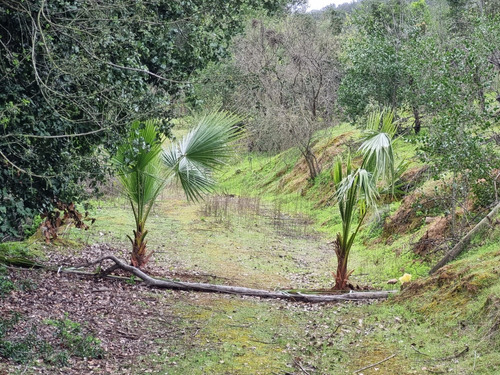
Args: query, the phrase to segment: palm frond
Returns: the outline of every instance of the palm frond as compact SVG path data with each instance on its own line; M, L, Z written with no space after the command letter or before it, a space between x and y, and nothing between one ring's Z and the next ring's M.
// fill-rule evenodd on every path
M378 199L379 195L378 191L371 173L365 169L359 168L354 172L346 176L337 186L335 197L336 197L337 202L343 202L352 205L347 208L351 209L360 199L363 199L368 207L372 206L376 206L376 200Z
M191 161L208 168L218 168L223 165L232 152L229 146L229 142L237 138L239 131L234 127L242 120L238 116L222 111L216 111L203 116L199 119L197 124L194 129L187 134L179 143L178 147L181 155Z
M235 127L242 119L235 115L222 111L214 111L198 119L197 124L181 141L166 148L162 155L163 162L180 183L189 200L198 200L206 193L211 191L214 186L214 181L211 176L212 170L222 167L232 153L230 142L238 138L240 133Z
M379 134L374 134L363 142L359 149L359 150L364 156L362 167L373 173L374 178L379 178L386 181L392 182L394 179L394 158L391 137L386 133L377 133Z
M358 178L359 192L362 198L365 203L364 204L368 207L376 207L376 201L379 196L378 190L371 172L361 168L356 171Z
M362 144L358 150L363 154L363 162L362 167L370 171L375 179L381 179L387 182L392 186L395 180L394 159L392 144L392 140L398 128L394 122L394 112L390 110L374 111L369 115L367 123L367 129Z
M395 112L389 109L385 109L381 111L374 111L369 114L367 119L366 126L366 130L368 134L373 133L384 133L388 134L390 138L393 138L396 133L397 129L397 125L394 121Z
M386 110L383 115L382 120L382 125L380 131L380 132L388 134L391 139L396 135L397 129L397 125L395 121L394 123L394 115L395 117L394 111L390 110Z
M335 162L333 168L333 179L335 186L338 186L343 179L342 166L342 159L339 157L338 157Z

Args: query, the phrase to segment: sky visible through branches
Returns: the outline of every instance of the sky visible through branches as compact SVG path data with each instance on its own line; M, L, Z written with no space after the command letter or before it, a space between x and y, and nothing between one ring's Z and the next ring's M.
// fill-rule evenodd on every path
M327 6L327 5L334 4L339 5L343 3L349 2L349 0L309 0L308 3L308 11L315 10L319 10Z

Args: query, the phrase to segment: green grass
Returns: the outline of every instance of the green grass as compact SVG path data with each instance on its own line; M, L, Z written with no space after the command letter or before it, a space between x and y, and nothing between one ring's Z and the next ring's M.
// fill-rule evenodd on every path
M327 374L351 374L356 370L384 359L396 353L396 357L362 373L369 374L423 374L437 372L464 374L490 374L500 367L499 341L495 326L500 309L500 286L497 280L499 237L497 231L474 240L474 248L451 266L446 277L423 278L428 268L413 260L410 251L394 258L395 251L409 244L404 233L391 244L378 243L368 235L360 238L353 264L359 273L367 273L365 278L382 287L386 278L402 272L399 267L406 265L403 271L422 276L399 297L367 305L346 304L313 305L206 294L190 293L176 299L173 292L165 292L162 302L171 305L173 313L172 330L183 332L181 337L160 339L151 344L132 372L142 372L146 368L156 374L264 374L302 372L296 363L310 373ZM211 273L220 278L216 282L273 288L293 285L328 286L333 253L321 249L325 241L320 237L284 236L264 219L257 217L234 204L225 215L215 216L205 215L203 205L189 205L179 196L165 197L156 208L149 227L151 248L166 249L155 257L155 262L171 266L172 272ZM127 217L128 208L119 202L108 202L95 212L98 219L90 237L91 242L99 240L120 244L132 223ZM376 221L369 221L365 230L378 232ZM470 350L456 358L452 358L468 346ZM396 204L388 208L391 213L397 208Z
M333 196L332 176L331 167L336 156L350 148L354 153L361 131L345 123L334 128L325 130L318 134L315 151L323 167L322 171L313 182L307 180L307 174L298 151L293 149L275 156L252 154L241 156L219 176L221 183L220 191L226 194L233 194L245 196L258 196L265 202L280 202L280 209L293 215L304 215L310 218L312 228L323 237L325 242L331 242L341 229L341 221ZM430 267L414 257L407 237L398 238L389 245L381 241L372 241L380 236L383 223L377 220L378 213L373 213L372 218L366 221L351 253L350 267L356 270L352 278L358 282L371 285L377 288L387 288L385 281L400 276L407 271L415 277L425 275ZM395 143L395 152L399 160L413 160L413 166L420 165L415 159L415 143L399 140ZM383 205L381 209L393 214L401 202L393 201L386 209Z
M404 292L402 296L384 303L365 306L344 306L341 312L323 312L309 315L300 323L310 327L313 333L298 335L294 345L301 358L319 373L348 373L396 353L397 357L380 365L380 373L393 374L451 373L462 374L489 374L500 369L500 357L497 353L499 338L495 321L500 317L500 286L495 258L500 246L498 230L486 237L478 235L472 244L473 248L462 256L462 260L453 265L454 279L443 281L444 285L426 275L431 267L413 254L412 244L425 234L427 227L423 225L408 233L396 233L388 243L382 237L382 224L373 218L365 224L352 252L350 267L356 270L352 278L361 283L367 283L377 288L388 288L385 281L408 272L418 281L413 288L421 290L414 296L415 291ZM282 211L305 214L312 218L314 228L328 240L339 230L340 220L332 202L328 163L314 183L310 183L294 171L294 165L300 163L299 154L289 151L285 154L272 157L255 155L242 158L221 176L223 192L233 194L251 194L260 196L264 201L282 201ZM399 141L396 145L396 153L403 159L411 159L415 167L421 167L421 162L415 159L415 143ZM399 207L400 202L392 202L385 210L393 214ZM343 331L328 326L332 319L341 327L349 327ZM317 144L327 144L328 140L323 139ZM373 368L365 373L376 373Z
M197 306L191 303L181 303L175 306L177 312L188 327L198 327L188 332L185 337L185 341L169 349L166 354L147 356L146 360L156 364L155 373L182 374L221 374L225 373L244 374L267 374L275 372L280 373L285 372L290 361L290 356L286 350L287 336L290 332L289 328L293 323L286 311L280 310L276 303L264 303L253 300L243 300L225 296L209 295L201 295Z
M33 246L32 241L29 240L21 242L8 242L0 243L0 263L2 258L21 258L32 259L43 255L43 253L39 247Z

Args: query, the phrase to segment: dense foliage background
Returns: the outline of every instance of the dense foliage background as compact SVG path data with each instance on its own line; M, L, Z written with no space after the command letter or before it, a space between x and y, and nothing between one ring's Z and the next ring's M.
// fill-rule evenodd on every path
M241 30L244 20L250 15L278 15L287 11L287 2L280 0L263 2L254 0L223 2L201 0L185 1L156 0L147 2L126 0L112 1L55 1L35 0L17 1L1 0L0 5L0 139L0 239L23 236L23 228L33 216L50 211L57 202L69 202L82 199L106 176L108 158L128 132L129 124L136 119L162 118L162 132L169 135L172 106L182 89L187 89L193 72L227 55L230 38Z
M499 163L497 140L499 104L500 40L499 6L495 1L449 0L366 0L338 7L333 6L311 14L292 14L285 17L249 21L245 33L235 39L232 57L210 66L201 72L199 85L194 86L199 105L221 105L248 114L249 148L269 152L276 152L292 146L299 148L307 164L311 180L321 173L323 166L312 150L316 132L347 119L363 128L368 112L383 108L394 109L404 140L417 144L422 162L431 166L435 178L450 182L449 212L453 212L475 193L476 205L486 207L493 202Z

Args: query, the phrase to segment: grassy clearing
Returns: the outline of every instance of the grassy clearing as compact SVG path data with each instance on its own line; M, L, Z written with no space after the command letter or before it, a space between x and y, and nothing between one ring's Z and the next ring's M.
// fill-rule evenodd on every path
M417 280L399 297L383 303L311 305L207 294L173 292L155 293L155 305L147 295L137 294L137 304L147 317L158 304L169 306L168 330L177 333L152 340L143 356L115 373L194 374L302 374L302 369L312 374L347 374L396 354L393 358L361 373L365 374L423 374L442 373L465 374L491 374L500 367L496 321L500 305L500 289L497 282L498 232L475 239L473 250L438 277ZM213 273L217 282L238 283L269 288L300 285L311 287L328 284L331 254L324 249L324 240L319 236L283 236L279 227L270 226L268 217L258 219L244 210L230 210L226 216L206 216L206 207L189 205L174 196L170 199L165 198L156 208L149 226L151 232L150 247L158 250L154 262L168 267L174 276L188 278ZM124 238L133 223L127 219L127 207L119 200L100 205L94 213L98 220L90 232L70 231L64 241L74 241L84 237L91 243L100 241L119 246L130 246ZM400 246L408 238L401 236L391 246ZM380 272L389 272L386 265L379 265ZM0 367L14 373L13 369L4 363ZM260 213L267 212L261 206ZM61 251L60 247L50 251ZM460 354L468 346L468 351Z
M354 153L359 145L360 130L346 124L341 125L321 132L316 137L315 152L323 167L320 175L312 182L306 179L307 169L298 152L292 149L275 156L252 154L240 157L220 176L221 184L220 191L224 194L258 197L269 205L279 206L281 210L293 215L302 215L309 218L310 226L314 231L321 235L325 243L330 243L341 229L341 221L333 197L333 189L331 171L334 159L348 150ZM353 281L380 289L387 288L386 281L399 276L406 272L410 273L415 277L424 276L430 267L415 257L410 244L416 242L425 231L423 226L416 232L409 234L393 235L390 242L380 239L382 232L385 218L394 213L401 204L397 200L382 206L368 218L360 235L351 252L350 265L355 271ZM421 165L415 158L415 143L398 140L395 145L395 152L399 159L410 161L415 169Z
M133 305L142 311L130 332L146 337L162 329L170 333L152 337L140 358L134 358L133 364L113 369L114 373L201 374L347 374L395 355L386 361L360 372L364 374L492 374L500 372L499 337L500 301L499 266L500 233L498 229L475 238L471 249L459 260L431 278L425 277L430 266L414 256L412 246L428 229L424 219L430 212L425 211L415 219L420 222L407 232L384 234L383 219L401 208L402 203L392 202L368 219L352 252L351 267L355 269L353 280L377 288L393 288L385 282L406 272L413 274L413 281L396 299L368 304L349 303L322 305L310 305L218 295L164 291L154 294L137 285L127 285L135 299ZM200 204L187 204L179 193L163 194L148 221L148 247L156 252L152 261L172 278L265 288L326 288L332 285L331 271L335 269L334 253L328 243L339 229L340 221L331 200L328 167L313 185L300 176L300 156L292 150L278 157L252 155L243 157L222 175L222 196L213 197ZM69 230L62 236L62 244L108 244L127 253L131 246L126 236L134 228L127 201L117 198L94 203L91 215L98 219L89 231ZM357 135L357 130L343 126L317 140L317 147L326 150L347 149L349 137ZM18 369L6 361L0 363L0 371L36 374L37 370ZM70 252L64 246L30 245L48 252ZM21 292L9 284L6 288L6 298ZM160 305L170 315L160 318L156 314ZM404 143L405 155L411 154L414 145ZM121 338L135 344L134 339Z
M238 374L259 374L282 373L289 367L290 357L286 350L287 336L291 331L285 327L294 326L291 317L281 309L280 303L272 302L264 303L255 300L213 295L200 295L176 305L175 309L186 324L198 327L168 354L149 356L148 360L159 363L158 373L179 374L189 373L194 374L221 374L225 373Z
M424 374L428 373L489 374L500 365L500 357L496 353L497 341L495 322L500 292L497 282L498 232L475 239L473 248L463 260L450 267L450 275L416 281L399 297L386 302L367 305L347 304L317 306L204 294L187 294L173 300L176 293L165 293L162 303L172 304L177 329L188 329L180 341L156 340L150 354L144 356L132 372L148 367L154 373L182 374L188 372L195 374L246 374L301 373L300 366L312 374L347 374L395 354L391 359L363 372L367 374ZM207 216L207 207L187 204L174 196L161 202L156 209L149 227L151 231L150 248L166 249L155 256L155 262L168 265L174 274L188 276L212 274L218 277L213 281L271 288L298 286L313 287L328 285L333 258L321 236L283 236L278 227L271 226L264 213L274 210L259 205L260 218L248 212L248 207L237 209L238 204L228 204L225 214ZM367 275L358 276L359 280L380 280L402 272L394 255L397 249L408 245L411 237L402 235L389 245L376 242L366 234L353 254L359 254L353 259ZM101 218L109 220L92 229L90 241L116 241L127 233L131 224L124 220L128 208L116 202L101 207ZM415 269L403 269L423 276L428 267L413 262ZM412 262L409 249L407 255L399 254L411 266ZM379 256L387 261L373 264ZM105 226L109 230L102 235Z

